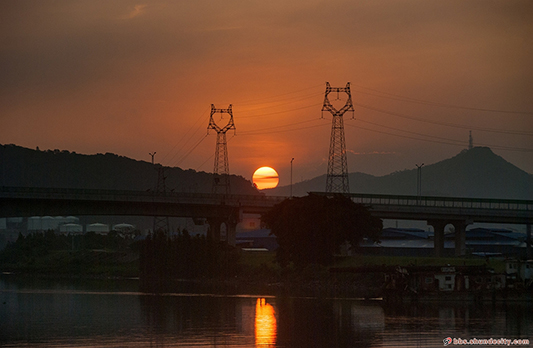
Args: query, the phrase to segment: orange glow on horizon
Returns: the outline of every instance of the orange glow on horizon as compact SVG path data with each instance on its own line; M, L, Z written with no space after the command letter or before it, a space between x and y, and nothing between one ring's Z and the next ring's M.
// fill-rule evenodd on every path
M277 322L275 316L275 311L273 306L265 302L265 298L258 298L256 303L255 322L255 339L256 347L266 347L275 345L276 341L277 333Z
M279 177L277 172L273 168L266 166L258 168L253 175L253 182L259 190L271 188L275 188L279 182Z

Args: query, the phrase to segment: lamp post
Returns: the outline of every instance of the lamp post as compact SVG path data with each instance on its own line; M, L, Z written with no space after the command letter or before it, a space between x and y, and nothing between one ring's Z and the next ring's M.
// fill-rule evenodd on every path
M293 168L293 164L294 158L292 158L290 162L291 166L290 181L290 198L292 198L292 180Z
M424 165L424 163L420 164L422 165L415 164L417 168L417 200L419 203L421 195L422 191L422 174L421 170Z

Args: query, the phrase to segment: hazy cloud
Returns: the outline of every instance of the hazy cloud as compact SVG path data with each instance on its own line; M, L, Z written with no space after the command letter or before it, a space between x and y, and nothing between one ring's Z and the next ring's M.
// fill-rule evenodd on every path
M132 10L127 14L121 17L121 18L126 19L131 19L139 16L143 14L144 13L147 6L146 4L136 4L138 5L134 5Z

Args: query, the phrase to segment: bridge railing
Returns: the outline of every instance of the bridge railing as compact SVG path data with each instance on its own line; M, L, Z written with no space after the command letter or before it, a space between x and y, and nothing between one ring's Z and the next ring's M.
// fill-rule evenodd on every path
M395 195L373 194L347 194L354 202L369 205L423 206L430 207L445 207L454 208L477 209L489 209L508 210L533 211L533 201L529 200L496 199L476 198L445 197L429 196L413 196ZM325 195L334 195L330 193L318 192L313 192L314 194Z
M135 200L143 200L150 199L191 202L191 201L206 202L210 201L230 204L235 205L248 202L258 203L263 202L269 206L288 198L279 196L267 196L263 194L251 195L223 194L180 192L169 191L167 192L156 192L149 190L144 191L128 190L85 189L63 188L16 187L0 187L0 196L16 198L25 198L30 197L34 198L77 199L82 199L89 196L91 199L102 200L112 198L128 201Z
M88 197L98 200L111 199L117 199L129 201L153 199L176 202L207 202L234 205L244 205L248 204L270 206L289 198L282 196L267 196L263 194L253 195L220 194L181 192L170 192L160 193L149 191L84 189L54 188L6 187L0 187L0 196L7 197L17 197L81 199ZM354 193L348 195L354 202L369 205L411 206L440 207L475 209L491 209L521 211L533 211L533 201L527 200L472 198L425 196L388 195L380 194L360 194ZM311 192L314 194L331 196L333 193L317 192Z

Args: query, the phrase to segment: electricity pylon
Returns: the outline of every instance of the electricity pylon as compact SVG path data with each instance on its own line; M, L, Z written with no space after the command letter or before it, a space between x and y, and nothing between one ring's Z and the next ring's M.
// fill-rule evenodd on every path
M333 117L328 162L326 192L330 192L349 193L349 183L346 150L344 126L343 121L343 115L349 111L354 112L350 89L350 83L348 82L345 87L332 88L327 81L326 85L325 97L322 112L329 111ZM339 99L338 95L342 92L347 94L347 99L345 104L339 111L329 102L328 95L332 92L337 92L337 99Z
M211 105L210 121L207 129L214 129L217 133L217 137L214 164L214 177L212 189L212 193L220 193L230 194L229 166L227 149L226 132L231 129L235 131L236 129L233 119L232 108L231 103L227 109L217 109L212 103ZM215 113L229 114L230 118L225 126L221 127L217 125L213 117Z

